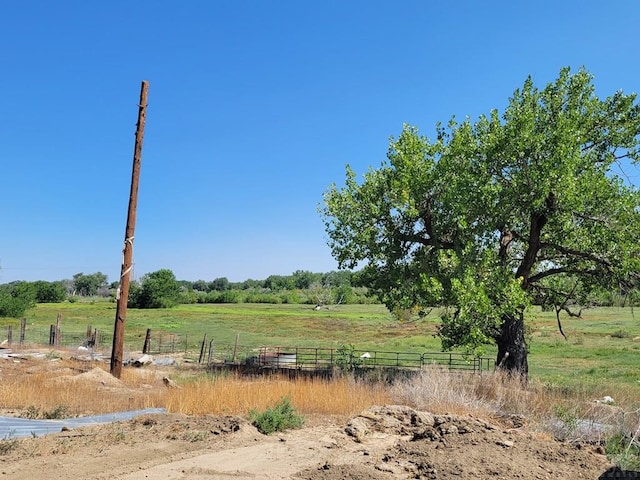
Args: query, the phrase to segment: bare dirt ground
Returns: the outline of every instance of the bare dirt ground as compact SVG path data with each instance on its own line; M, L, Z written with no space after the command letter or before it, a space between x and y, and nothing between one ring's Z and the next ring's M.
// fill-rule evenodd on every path
M436 415L415 411L407 406L374 406L351 419L307 416L305 428L267 436L260 434L245 418L234 416L212 416L194 417L176 414L143 415L129 421L79 428L39 437L0 441L0 479L124 479L128 480L157 479L297 479L320 480L357 479L367 480L390 479L562 479L637 478L615 476L608 462L601 445L562 443L530 430L519 418L485 419L461 416ZM32 360L15 361L0 359L0 381L15 375L24 375L26 369L55 368L56 363ZM106 382L98 375L76 372L74 382ZM19 416L22 412L15 410L1 413ZM113 391L114 385L105 385L105 390ZM161 383L154 388L168 388Z

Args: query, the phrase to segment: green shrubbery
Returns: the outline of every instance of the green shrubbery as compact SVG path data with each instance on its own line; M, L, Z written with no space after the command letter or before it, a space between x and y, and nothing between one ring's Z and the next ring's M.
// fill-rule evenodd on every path
M640 471L640 446L635 436L631 438L622 433L618 433L607 439L605 450L608 459L621 468L627 470Z
M268 435L275 432L283 431L289 429L301 428L304 423L304 417L298 414L293 407L287 397L283 397L280 401L277 402L273 408L260 412L252 409L249 413L249 418L253 425L262 433Z
M27 310L36 305L36 291L34 285L28 282L14 282L9 284L0 285L0 317L8 317L17 318L23 316Z

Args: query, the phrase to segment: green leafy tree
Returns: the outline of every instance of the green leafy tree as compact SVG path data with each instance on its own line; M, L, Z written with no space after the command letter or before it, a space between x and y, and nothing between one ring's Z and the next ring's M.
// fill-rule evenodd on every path
M225 277L221 277L215 279L209 283L207 292L208 291L224 291L230 289L230 284L229 280Z
M344 286L351 286L353 273L347 270L342 270L340 271L333 271L322 274L322 283L335 287Z
M0 285L0 317L7 317L16 318L24 316L26 311L35 306L36 302L36 289L32 283L19 281L6 284Z
M55 303L64 301L67 297L65 285L61 282L36 281L32 283L35 290L36 303Z
M130 293L128 301L129 305L134 308L168 308L178 305L181 292L180 284L171 270L167 269L162 269L143 276L139 285L133 286L133 282L130 286Z
M294 280L292 276L270 275L264 282L263 287L274 291L287 290L291 290L295 287Z
M100 290L107 290L107 276L101 272L97 272L92 274L88 274L78 273L73 276L74 285L76 294L83 296L91 296L98 295Z
M526 376L528 371L524 316L533 299L568 306L575 293L584 296L595 289L623 289L637 281L640 270L640 198L638 189L627 181L624 170L636 167L639 156L640 109L635 96L619 91L603 100L596 96L591 75L583 69L574 74L566 67L553 82L540 91L529 77L512 96L502 116L495 110L475 122L451 120L446 128L438 124L434 141L419 135L416 127L405 126L399 137L390 141L388 160L377 169L369 169L361 183L348 165L344 187L329 186L321 208L332 251L342 269L364 265L357 278L373 290L390 310L432 306L444 308L439 333L444 350L462 346L477 354L485 344L498 344L497 364L506 370Z
M294 288L303 290L308 288L322 275L315 274L309 271L297 270L292 274L293 284Z
M192 289L199 292L207 292L208 290L207 286L207 282L203 280L198 280L192 283Z

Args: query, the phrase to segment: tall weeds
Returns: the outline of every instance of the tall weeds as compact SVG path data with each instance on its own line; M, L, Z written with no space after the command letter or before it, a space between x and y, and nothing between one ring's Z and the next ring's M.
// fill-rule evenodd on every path
M617 400L614 406L597 400L594 390L568 390L537 382L531 382L525 386L519 379L500 372L486 373L481 375L454 373L435 367L424 370L412 379L396 383L389 390L394 401L435 413L467 414L526 422L531 428L560 440L596 442L604 442L614 436L631 446L640 443L637 439L640 426L640 415L636 409L638 400L623 388L615 389ZM614 392L612 387L603 386L603 392Z
M249 379L236 376L222 376L218 377L200 376L194 380L182 383L181 388L168 392L164 406L170 411L193 415L212 414L244 414L251 410L262 410L274 404L282 398L286 396L301 414L353 415L372 405L388 403L391 398L388 391L383 385L359 382L349 377L343 377L331 380L302 378L293 380L288 378L274 376Z

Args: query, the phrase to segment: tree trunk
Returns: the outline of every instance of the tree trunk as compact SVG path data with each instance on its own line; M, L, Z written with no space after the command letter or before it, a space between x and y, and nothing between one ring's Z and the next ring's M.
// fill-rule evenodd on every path
M525 337L524 320L523 315L520 313L512 315L505 315L501 328L500 333L496 340L498 348L497 363L498 368L507 372L511 375L518 375L522 377L524 381L527 381L528 375L527 347Z

